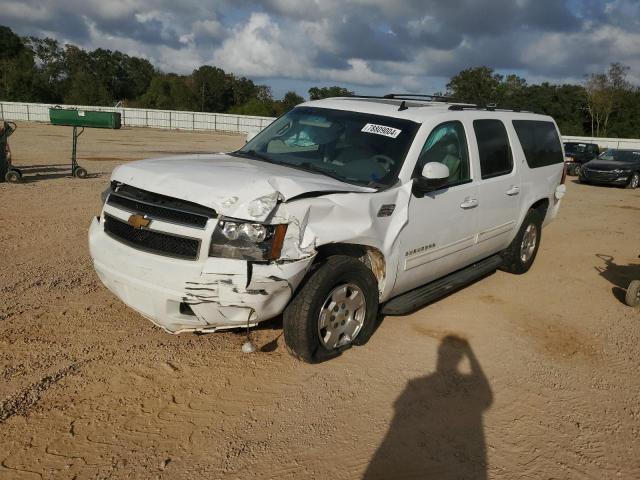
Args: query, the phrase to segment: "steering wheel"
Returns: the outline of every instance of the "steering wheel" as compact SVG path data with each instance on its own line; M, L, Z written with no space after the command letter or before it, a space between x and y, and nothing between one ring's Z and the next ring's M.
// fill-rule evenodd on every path
M392 170L392 169L395 164L395 160L388 156L383 154L377 154L372 157L371 158L381 166L388 172Z

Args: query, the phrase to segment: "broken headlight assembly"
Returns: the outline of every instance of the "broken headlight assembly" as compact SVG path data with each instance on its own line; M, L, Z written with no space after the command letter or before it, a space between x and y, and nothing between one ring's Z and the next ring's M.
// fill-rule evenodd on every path
M218 223L212 236L209 252L210 257L230 258L254 261L267 261L279 259L287 227L286 224L269 225L226 218L222 218Z
M107 189L104 190L100 195L103 207L106 202L110 193L117 191L118 187L122 184L121 183L114 180L112 181L111 181Z

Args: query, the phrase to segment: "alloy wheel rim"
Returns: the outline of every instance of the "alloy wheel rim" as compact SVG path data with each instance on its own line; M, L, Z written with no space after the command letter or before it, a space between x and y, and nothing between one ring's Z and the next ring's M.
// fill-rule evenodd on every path
M366 302L363 291L355 284L350 283L339 285L332 290L323 303L318 317L318 334L321 344L329 351L351 343L361 331L366 314Z
M522 240L521 244L520 253L520 259L523 263L527 263L531 258L535 249L537 242L537 228L535 224L529 224L525 230Z
M632 176L631 183L632 188L637 188L639 183L640 183L640 178L637 174Z

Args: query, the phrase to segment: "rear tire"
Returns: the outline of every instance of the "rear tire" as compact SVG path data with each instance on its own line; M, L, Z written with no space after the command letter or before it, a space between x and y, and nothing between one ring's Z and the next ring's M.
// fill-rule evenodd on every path
M18 183L20 182L22 177L20 173L18 171L14 170L9 170L5 175L5 181L9 183Z
M632 174L626 187L628 189L637 189L640 184L640 174L636 172Z
M503 262L499 268L504 271L515 274L522 274L527 272L533 263L537 254L540 245L542 226L542 217L537 210L531 209L527 213L521 226L517 234L509 247L502 252Z
M285 342L290 354L307 363L317 363L337 356L353 345L362 345L367 342L375 329L378 309L378 283L372 272L361 262L354 258L346 256L332 256L314 271L284 311L283 324ZM346 322L347 326L351 324L357 328L352 339L349 334L340 333ZM334 298L343 287L348 296L347 300L335 302ZM364 302L364 307L356 307L358 314L354 311L349 311L349 302L354 303ZM341 342L337 346L332 345L336 338ZM333 336L333 329L337 324L336 337ZM324 326L328 319L330 331Z
M628 306L635 307L640 305L640 280L633 280L628 286L625 298L625 302Z

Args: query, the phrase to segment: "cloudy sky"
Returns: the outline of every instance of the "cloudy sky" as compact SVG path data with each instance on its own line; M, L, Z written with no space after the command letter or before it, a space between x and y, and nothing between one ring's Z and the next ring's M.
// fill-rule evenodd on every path
M579 82L585 73L604 70L610 62L619 61L631 66L631 79L640 84L640 0L253 0L2 0L0 22L22 35L48 36L89 49L103 47L145 57L162 70L186 73L203 64L211 64L272 86L277 98L291 88L303 94L313 85L345 85L361 93L383 93L391 91L431 92L442 90L450 76L469 66L488 65L501 72L513 72L525 77L532 84L543 80Z

